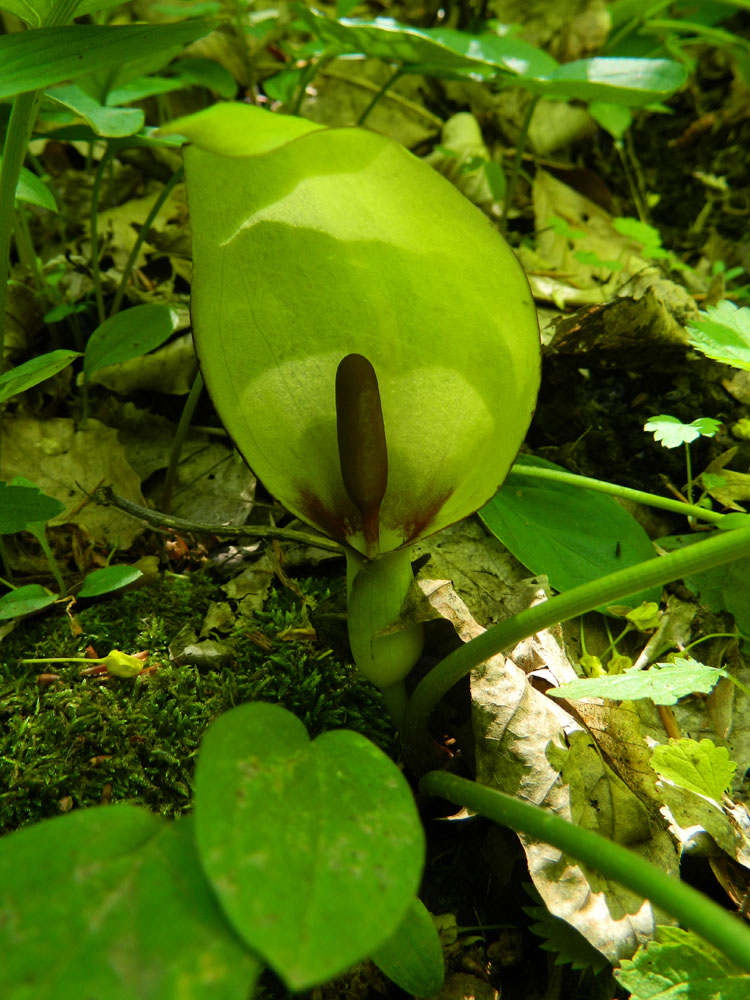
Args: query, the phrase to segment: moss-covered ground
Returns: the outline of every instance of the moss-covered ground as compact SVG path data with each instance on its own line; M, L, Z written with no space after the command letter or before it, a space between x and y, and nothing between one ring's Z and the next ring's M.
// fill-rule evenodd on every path
M203 732L220 713L249 700L278 702L299 716L313 736L331 728L348 727L362 732L387 750L394 748L392 732L379 694L350 666L337 660L326 646L314 640L279 638L304 625L310 634L305 607L329 596L329 580L310 578L299 580L302 598L286 588L272 590L264 608L251 621L239 620L232 640L233 656L213 670L173 663L167 647L185 622L198 629L211 600L226 599L208 574L166 575L157 583L73 609L75 627L61 607L22 622L0 645L0 834L77 807L109 802L137 803L170 817L191 809L193 770ZM148 648L155 669L133 678L85 676L82 663L24 664L22 659L83 656L89 645L102 657L115 648L131 654ZM58 675L56 681L44 682L47 673Z

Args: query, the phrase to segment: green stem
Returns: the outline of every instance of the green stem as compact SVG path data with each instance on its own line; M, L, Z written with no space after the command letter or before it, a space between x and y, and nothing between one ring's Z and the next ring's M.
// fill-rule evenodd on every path
M379 89L373 97L359 118L356 124L361 127L377 104L403 73L404 69L403 65L399 65L394 72Z
M63 577L57 561L52 551L47 538L44 525L41 525L39 531L35 531L34 534L37 539L48 562L49 567L55 579L61 595L65 593L66 589Z
M105 663L107 658L70 657L62 657L46 658L28 658L20 660L20 664L51 663L78 662L83 662L89 664Z
M514 464L508 477L508 482L513 477L523 477L540 479L572 485L634 501L638 503L700 519L709 523L719 524L727 515L705 509L701 507L631 488L559 470L523 464Z
M551 845L648 899L716 947L746 972L750 972L750 928L741 920L678 879L623 847L589 830L583 829L544 809L482 785L442 771L434 771L421 778L420 789L425 793L441 797Z
M535 95L531 99L525 113L516 147L515 155L506 187L502 213L500 220L500 231L506 233L508 216L521 170L523 155L526 146L530 124L537 104L540 99L540 95Z
M204 383L201 372L199 370L196 374L178 424L170 452L170 458L161 499L161 508L164 513L168 513L176 480L179 461L182 450L192 419L194 412L203 389Z
M111 316L118 312L127 287L129 278L142 245L148 234L153 223L162 207L177 183L182 179L184 170L181 165L171 176L154 202L139 232L124 268L110 312Z
M692 466L690 448L689 444L686 442L684 443L686 464L687 482L686 488L688 501L692 506L693 503L693 489Z
M113 153L112 147L109 143L96 171L91 198L90 236L91 242L91 264L99 323L103 323L106 317L104 306L99 256L98 235L98 210L101 186L105 175L108 163Z
M25 155L29 136L35 120L39 97L37 91L19 95L14 99L8 125L0 170L0 366L4 356L7 304L7 284L16 187Z
M404 755L411 769L418 774L436 765L436 751L428 731L428 722L433 709L450 688L486 659L513 647L522 640L542 630L643 590L712 568L750 555L750 527L724 532L675 552L640 563L558 595L494 626L447 656L419 684L409 700L402 729Z

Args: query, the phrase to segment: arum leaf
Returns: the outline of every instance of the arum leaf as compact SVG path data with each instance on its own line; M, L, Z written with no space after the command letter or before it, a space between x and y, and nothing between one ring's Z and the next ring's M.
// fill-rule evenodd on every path
M546 574L553 589L563 591L653 557L653 545L640 525L613 498L564 484L523 476L523 465L555 469L560 467L539 458L523 455L518 460L504 486L479 513L487 528L533 573ZM654 588L627 599L634 606L644 601L659 601L660 589Z
M177 328L179 320L177 312L166 305L150 304L130 308L107 319L94 330L87 343L84 359L84 377L88 379L98 370L112 364L123 362L141 356L162 345Z
M78 598L91 598L115 591L136 581L143 575L141 571L135 567L116 565L95 570L88 574L77 594Z
M709 306L705 313L701 313L701 319L692 323L688 327L690 344L708 357L739 369L750 370L750 308L737 306L728 300L723 300L715 306Z
M0 620L7 620L33 613L51 605L57 600L57 595L38 584L32 584L17 588L3 595L0 599Z
M215 25L211 20L197 19L165 25L122 25L114 26L80 25L46 28L0 36L0 99L11 97L19 93L36 90L90 73L105 70L152 53L159 53L166 47L186 44L210 32Z
M651 766L662 777L681 787L721 802L722 796L730 787L737 764L729 759L729 752L726 747L716 746L710 739L703 739L699 742L691 739L670 740L668 745L655 746L651 760Z
M44 522L60 514L64 509L64 505L58 500L42 493L40 489L32 484L28 485L8 484L0 481L0 535L13 533L25 530L27 526L36 522Z
M0 376L0 402L3 402L53 376L66 367L76 358L80 356L80 352L68 350L56 350L30 360L14 368Z
M260 969L257 959L244 949L225 921L202 872L193 841L190 820L171 823L133 806L114 805L77 811L13 832L0 841L0 880L3 886L1 931L4 958L0 968L0 992L5 1000L23 1000L35 996L67 1000L96 997L111 1000L247 1000Z
M361 515L345 491L339 463L335 401L336 368L345 356L358 353L371 363L379 383L388 459L388 484L380 511L380 552L389 551L465 516L487 500L507 472L528 425L539 383L539 339L534 307L525 277L512 252L482 216L450 183L390 139L359 129L325 129L305 121L238 104L218 106L172 124L160 134L181 133L193 142L184 155L194 242L193 319L197 349L207 387L232 438L264 485L295 513L337 539L366 553Z
M392 761L361 735L343 730L327 732L311 743L302 722L277 705L250 703L221 715L205 736L196 775L196 834L203 865L226 915L247 945L262 956L295 992L331 978L378 949L394 933L411 905L421 873L424 848L423 832L408 785Z
M697 693L709 694L722 677L730 677L726 670L707 666L690 659L679 658L673 663L656 664L646 671L630 670L618 675L608 675L592 678L579 679L559 686L549 692L552 696L573 700L589 697L600 697L616 700L636 700L649 697L656 705L675 705L680 698Z

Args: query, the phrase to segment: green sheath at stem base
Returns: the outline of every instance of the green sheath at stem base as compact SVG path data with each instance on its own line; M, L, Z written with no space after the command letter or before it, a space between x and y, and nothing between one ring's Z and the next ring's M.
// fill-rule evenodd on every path
M413 581L410 549L406 548L386 553L369 561L351 549L347 549L348 628L350 643L355 664L370 681L383 690L389 710L396 725L400 727L406 700L402 683L420 657L423 646L423 629L421 624L396 629L384 635L379 633L398 625Z

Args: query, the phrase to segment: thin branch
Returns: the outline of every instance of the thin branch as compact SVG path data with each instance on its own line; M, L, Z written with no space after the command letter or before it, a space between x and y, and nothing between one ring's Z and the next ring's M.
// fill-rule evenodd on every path
M113 506L120 510L161 530L200 534L208 534L241 538L275 538L292 541L343 554L342 545L324 536L288 528L252 525L236 526L232 525L195 522L154 511L116 495L110 486L102 486L94 492L93 499L97 504Z

